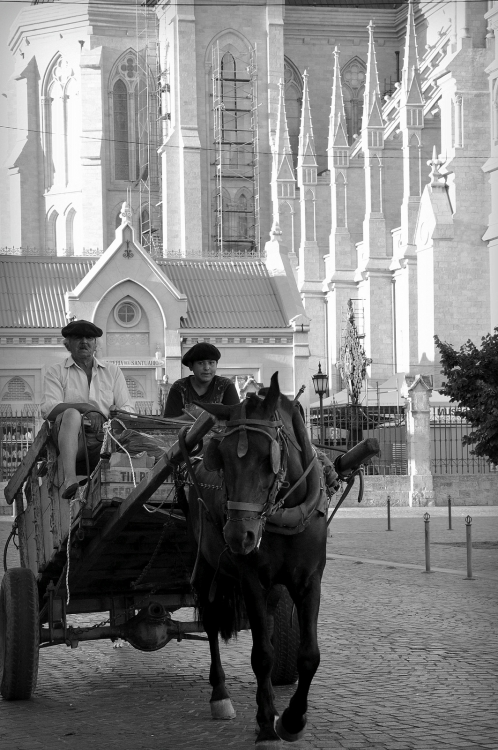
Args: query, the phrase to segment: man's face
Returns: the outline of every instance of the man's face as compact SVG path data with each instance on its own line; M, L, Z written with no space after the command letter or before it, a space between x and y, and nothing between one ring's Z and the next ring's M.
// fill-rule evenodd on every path
M203 360L201 361L196 361L192 363L192 369L194 376L199 382L208 383L212 380L216 373L217 367L217 360Z
M67 338L67 346L68 350L73 357L73 359L87 359L92 356L93 356L96 350L97 346L96 338L90 337L71 336Z

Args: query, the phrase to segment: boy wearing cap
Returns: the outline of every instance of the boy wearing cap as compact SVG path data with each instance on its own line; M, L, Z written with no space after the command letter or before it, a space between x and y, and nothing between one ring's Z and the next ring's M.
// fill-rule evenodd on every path
M43 400L41 406L42 416L53 423L52 435L58 447L64 470L64 482L62 486L62 497L68 499L74 496L79 486L87 481L87 476L77 476L77 464L85 461L85 442L91 469L98 463L102 441L96 434L101 430L104 418L109 416L111 407L130 412L134 411L122 371L114 364L100 362L95 356L97 338L102 336L102 330L89 321L79 320L72 322L61 330L65 346L71 355L64 361L49 368L45 376ZM85 414L83 436L81 414Z
M233 382L227 378L216 375L217 364L221 356L220 351L212 344L201 342L194 345L182 358L182 364L189 367L193 374L174 382L169 392L163 415L165 417L179 417L184 416L184 412L194 413L196 409L194 402L215 403L221 403L227 405L234 405L239 403L239 398Z

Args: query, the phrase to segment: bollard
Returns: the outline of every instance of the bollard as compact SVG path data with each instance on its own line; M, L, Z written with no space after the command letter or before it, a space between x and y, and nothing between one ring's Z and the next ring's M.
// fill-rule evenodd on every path
M431 573L430 564L430 533L429 531L430 515L426 512L423 517L425 524L425 554L426 568L425 573Z
M448 530L452 530L452 525L451 506L451 495L448 495Z
M472 518L470 515L465 518L466 530L466 536L467 558L467 578L464 580L475 580L472 575L472 536L471 532Z
M388 526L387 530L391 532L391 516L390 512L391 508L390 504L391 502L390 496L388 494L387 499L387 520Z

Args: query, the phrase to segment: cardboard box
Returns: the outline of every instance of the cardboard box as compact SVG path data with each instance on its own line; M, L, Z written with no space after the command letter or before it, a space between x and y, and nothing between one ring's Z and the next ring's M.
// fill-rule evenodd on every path
M136 456L131 456L131 462L134 468L151 468L154 464L155 460L153 456L149 456L144 452ZM110 468L121 467L127 467L130 471L130 459L126 453L120 453L116 452L111 454L109 461Z
M120 498L125 499L133 491L134 487L132 483L102 483L100 497L103 499ZM172 483L165 483L155 492L147 502L163 501L167 500L169 504L173 504L175 499L174 486Z

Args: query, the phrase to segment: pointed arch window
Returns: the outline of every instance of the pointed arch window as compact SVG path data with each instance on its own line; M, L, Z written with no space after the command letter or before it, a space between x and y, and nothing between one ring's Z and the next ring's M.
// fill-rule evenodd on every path
M366 72L366 65L361 59L355 56L343 66L341 73L342 87L347 127L348 141L350 145L353 141L353 136L360 133L363 113L363 100L365 88Z
M297 162L302 102L303 83L301 75L297 68L290 59L284 57L285 108L290 143L293 159L293 166L297 167Z
M48 67L42 86L42 114L43 124L42 131L44 158L45 189L48 190L53 187L59 188L77 184L80 176L81 108L79 86L71 66L63 57L59 56Z
M125 379L131 399L145 399L145 394L144 389L138 381L131 377L126 377Z
M152 111L144 76L145 70L142 63L138 65L136 52L129 50L116 62L111 72L109 90L111 118L111 133L114 180L119 181L136 181L140 176L140 164L150 162L152 155L157 159L156 149L146 150L149 139L149 129L156 120L155 111ZM153 176L158 173L155 160L152 169Z
M33 396L31 391L25 380L19 376L15 376L9 380L5 388L2 398L3 401L13 401L17 400L26 401L33 401Z
M67 212L66 219L66 255L74 255L74 227L76 212L74 208L72 208Z
M57 254L57 227L58 213L56 210L52 210L47 217L46 226L46 249L48 254Z
M235 58L230 52L226 52L221 59L220 81L221 89L222 114L221 118L222 124L222 142L228 144L244 144L251 140L252 134L250 119L250 103L247 96L247 90L251 82L247 74L237 62Z
M114 138L115 174L115 180L130 180L129 144L129 123L128 100L128 92L125 83L120 79L114 84L113 91L113 104Z

